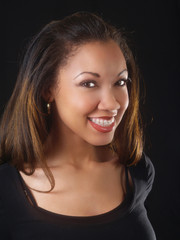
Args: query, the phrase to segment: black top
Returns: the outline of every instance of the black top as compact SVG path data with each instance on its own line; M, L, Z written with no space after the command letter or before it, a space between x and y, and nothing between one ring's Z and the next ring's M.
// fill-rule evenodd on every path
M93 216L70 216L54 213L38 207L30 192L24 183L22 178L16 168L13 167L6 163L0 166L0 240L6 240L10 239L15 240L69 240L73 239L88 240L117 240L156 240L155 234L148 218L144 203L144 202L152 187L154 176L154 168L149 158L144 154L138 165L126 168L127 183L127 193L123 202L111 211L101 214ZM129 169L133 183L133 192L129 185L127 170ZM33 204L32 205L26 196L30 197Z

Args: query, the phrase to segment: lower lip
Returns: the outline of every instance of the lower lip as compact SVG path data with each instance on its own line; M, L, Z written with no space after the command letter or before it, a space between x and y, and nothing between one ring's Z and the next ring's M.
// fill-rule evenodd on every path
M115 123L114 122L110 125L105 127L98 125L95 123L89 120L90 123L93 128L100 132L107 133L107 132L111 132L113 129Z

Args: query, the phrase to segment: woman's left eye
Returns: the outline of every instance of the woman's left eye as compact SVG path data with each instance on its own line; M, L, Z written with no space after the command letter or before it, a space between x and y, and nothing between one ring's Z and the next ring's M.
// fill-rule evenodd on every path
M128 80L129 79L121 79L119 80L114 84L118 86L122 86L126 85L126 84Z

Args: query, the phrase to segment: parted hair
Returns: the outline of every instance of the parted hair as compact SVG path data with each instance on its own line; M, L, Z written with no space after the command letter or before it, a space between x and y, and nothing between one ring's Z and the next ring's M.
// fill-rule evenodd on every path
M139 109L139 73L131 49L129 48L125 34L119 29L106 22L99 16L95 14L87 12L78 12L59 20L53 21L46 25L30 42L23 58L13 93L6 107L0 123L0 156L1 162L8 162L20 170L27 174L33 174L37 163L42 167L51 184L52 188L54 187L54 182L52 174L47 165L44 159L44 145L49 133L51 126L51 117L47 115L46 103L42 96L43 92L56 83L56 79L57 73L62 66L65 65L68 59L78 47L85 43L96 41L105 42L113 39L119 46L125 58L129 75L131 81L128 85L129 101L129 105L119 126L117 127L114 138L110 146L119 156L119 163L126 165L132 165L137 163L141 159L143 148L143 135L142 126ZM31 170L26 172L25 166L27 163Z

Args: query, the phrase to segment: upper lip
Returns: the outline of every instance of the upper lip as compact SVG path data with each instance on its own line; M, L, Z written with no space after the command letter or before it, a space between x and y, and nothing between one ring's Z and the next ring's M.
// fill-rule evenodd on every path
M114 115L110 116L100 116L88 117L91 118L99 118L110 119L116 116L117 115Z

